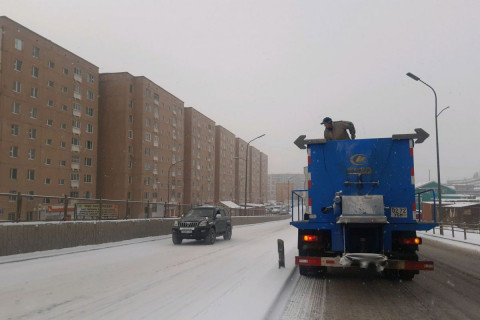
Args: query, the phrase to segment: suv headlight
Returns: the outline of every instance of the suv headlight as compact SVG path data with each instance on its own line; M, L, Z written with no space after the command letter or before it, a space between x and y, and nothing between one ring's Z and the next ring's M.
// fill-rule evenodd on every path
M178 220L175 220L173 225L174 227L178 227L178 223L179 225Z
M207 226L208 222L209 221L204 220L199 223L199 227L203 227Z

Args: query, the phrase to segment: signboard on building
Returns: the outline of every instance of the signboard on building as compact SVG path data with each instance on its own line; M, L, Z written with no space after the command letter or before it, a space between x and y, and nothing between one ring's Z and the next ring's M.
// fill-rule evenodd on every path
M98 219L117 219L119 210L118 205L114 204L85 203L76 203L76 214L77 218Z

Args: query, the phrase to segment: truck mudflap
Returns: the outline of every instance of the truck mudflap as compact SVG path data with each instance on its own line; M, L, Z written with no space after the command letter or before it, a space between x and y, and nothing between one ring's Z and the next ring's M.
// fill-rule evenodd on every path
M366 259L362 259L352 254L353 259L344 256L330 257L295 256L295 264L301 266L333 267L345 268L352 267L363 267L365 268L372 264L376 265L378 271L385 269L430 271L434 271L434 263L431 261L420 261L398 260L388 260L385 256L385 261L379 257L382 255L375 255L378 257L366 257Z

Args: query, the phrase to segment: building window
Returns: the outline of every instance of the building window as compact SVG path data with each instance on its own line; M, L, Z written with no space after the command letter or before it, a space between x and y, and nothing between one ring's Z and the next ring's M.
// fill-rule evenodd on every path
M36 156L36 152L35 149L29 149L28 155L28 159L30 160L34 160Z
M48 65L50 69L51 68L54 68L55 67L55 63L51 61L50 61Z
M53 100L49 100L48 99L47 104L49 107L53 107L54 105L54 104Z
M60 147L62 148L66 148L66 142L65 141L61 141L60 143Z
M84 160L84 162L85 166L90 167L92 166L92 158L87 158L87 156Z
M63 74L68 75L69 73L69 72L68 68L63 68L62 71Z
M80 121L79 121L75 119L73 119L72 122L72 127L80 129L81 128L81 124Z
M18 51L22 51L23 49L23 41L19 39L15 39L15 49L20 50Z
M10 168L10 179L13 180L17 180L18 169L16 168Z
M128 138L131 139L133 139L133 131L131 130L129 130L128 134Z
M37 67L33 66L32 69L32 77L37 78L38 78L39 74L39 69Z
M63 123L59 126L63 129L67 129L67 125L64 123Z
M12 113L16 114L20 114L20 103L16 102L13 102L12 107Z
M84 183L92 183L92 176L88 174L85 174L84 177Z
M66 105L62 105L61 110L64 111L68 111L68 107Z
M29 191L26 193L30 196L26 199L28 199L28 201L33 201L34 197L31 196L35 195L35 192L33 191Z
M133 124L134 120L133 115L129 115L129 123Z
M36 108L32 107L30 110L30 118L35 119L37 118L38 112Z
M17 192L14 190L10 190L12 191L9 191L10 196L9 197L9 201L16 201L17 199Z
M93 150L93 143L92 141L88 141L87 139L86 144L86 149L91 150Z
M18 147L16 146L11 146L10 149L10 157L15 158L17 158L18 154Z
M51 159L47 158L45 160L45 164L47 165L51 165Z
M30 139L36 139L36 129L34 128L30 128L29 131L28 135Z
M33 47L32 56L36 58L39 58L40 54L40 49L37 47Z
M70 197L74 198L78 198L79 196L79 192L77 191L71 191L70 193Z
M45 142L46 144L47 145L52 145L52 139L48 138L48 140L47 138Z
M47 84L49 87L54 87L54 82L52 81L48 81Z
M64 160L59 160L59 166L64 167L66 166L66 161Z
M80 139L73 137L72 140L72 145L78 146L79 144L80 146Z
M63 86L61 90L63 94L64 93L67 93L68 92L68 88L64 86Z
M94 116L94 112L93 108L89 107L86 107L86 115L92 117Z
M18 81L14 81L13 86L13 91L19 93L21 92L21 83Z
M31 90L31 97L36 98L38 98L38 88L32 87Z
M71 173L71 181L79 181L79 173Z
M85 198L90 199L91 197L91 192L87 191L85 193Z
M93 75L89 73L87 76L87 82L88 82L93 84L94 82L94 77Z
M87 124L86 132L89 133L93 133L93 125L91 124Z
M81 112L81 106L80 104L75 102L74 104L73 102L73 111L76 111Z
M65 179L59 179L58 184L60 185L64 185L65 183Z
M151 134L149 133L145 133L145 141L151 141Z
M47 127L48 126L52 126L53 124L53 120L51 119L47 119L46 122Z
M35 179L35 170L33 169L29 169L27 172L27 180L32 181L36 180Z
M18 136L19 132L19 126L15 124L12 124L11 127L11 135L14 136Z
M92 100L93 102L94 98L94 93L91 91L87 90L87 99Z
M18 60L15 60L14 66L14 70L17 71L22 71L22 61Z
M51 180L49 179L51 178L45 178L44 183L47 185L49 185Z
M82 73L81 69L80 69L76 67L74 67L74 74L80 76L82 75Z
M149 192L145 192L144 194L144 198L145 200L149 200Z
M81 93L81 89L80 86L76 85L74 85L74 92L80 94Z

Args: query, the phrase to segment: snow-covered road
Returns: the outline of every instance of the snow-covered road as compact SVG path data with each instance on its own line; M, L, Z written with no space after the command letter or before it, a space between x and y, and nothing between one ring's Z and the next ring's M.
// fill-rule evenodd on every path
M296 253L296 229L289 225L289 220L235 227L231 241L225 241L219 237L213 247L197 241L185 241L179 246L173 245L170 236L155 237L116 244L66 249L4 257L0 257L0 319L211 319L220 317L231 319L263 319L294 268L294 257ZM277 239L285 240L286 269L278 269Z

